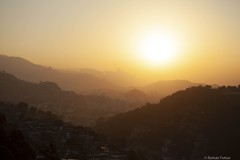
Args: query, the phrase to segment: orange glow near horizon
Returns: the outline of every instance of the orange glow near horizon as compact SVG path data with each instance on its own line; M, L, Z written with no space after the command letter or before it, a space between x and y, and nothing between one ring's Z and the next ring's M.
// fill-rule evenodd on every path
M2 0L0 3L0 54L12 56L21 57L40 65L51 66L54 68L91 68L104 71L109 70L115 70L120 68L140 77L146 79L153 81L168 79L184 79L191 80L196 82L238 84L240 78L235 72L240 69L240 47L239 43L240 39L240 9L239 11L240 1L231 0L227 1L168 1L155 0L143 1L132 1L124 0L118 1L98 0L80 1L36 1L28 0L21 2L14 0Z

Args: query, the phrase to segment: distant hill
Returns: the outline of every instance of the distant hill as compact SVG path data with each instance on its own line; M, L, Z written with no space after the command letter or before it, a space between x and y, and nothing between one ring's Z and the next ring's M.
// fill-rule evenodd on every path
M106 80L87 73L68 73L48 67L43 66L34 64L22 58L16 57L12 57L1 55L0 56L0 71L5 71L12 74L21 79L32 82L49 81L57 83L62 88L66 90L72 90L78 92L87 92L96 90L113 89L120 89L120 87Z
M147 102L148 97L147 94L146 94L142 91L138 89L133 89L129 90L129 91L125 93L125 97L129 99L135 100L139 100Z
M186 80L164 80L155 82L147 85L143 85L143 81L142 83L141 80L134 76L120 69L114 72L110 72L110 71L106 72L102 72L94 69L88 68L80 68L73 71L76 73L83 73L92 75L109 81L120 86L127 88L129 88L124 90L124 91L128 91L130 87L130 89L132 89L136 88L140 91L144 92L146 94L150 94L152 98L158 101L162 98L175 92L193 86L205 85L207 84L199 83L194 83L190 81ZM215 87L219 87L216 84L212 86Z
M134 86L139 86L143 85L143 84L142 80L141 80L135 76L121 69L117 69L116 71L106 71L104 72L89 68L81 68L77 69L72 70L77 73L84 73L92 75L96 77L104 79L117 85L122 87L126 88Z
M142 107L126 113L122 113L106 120L99 120L95 130L111 137L111 139L120 145L128 147L138 153L139 157L149 159L177 159L198 160L202 159L206 156L223 156L230 157L230 159L238 159L240 158L238 150L240 130L239 126L240 116L240 86L236 87L232 86L213 89L209 86L200 86L196 87L192 87L182 91L179 91L163 99L157 104L148 104Z
M37 83L41 81L49 81L57 83L62 89L74 91L78 93L85 94L104 94L108 96L116 98L123 97L126 91L132 88L136 88L144 92L149 96L149 101L158 101L162 98L179 90L189 88L187 87L200 85L200 83L193 83L189 81L185 80L178 80L160 81L141 87L143 84L142 80L127 72L123 70L119 69L116 71L109 72L111 71L104 72L89 68L83 68L68 70L59 70L44 66L38 65L19 57L11 57L3 55L0 55L0 71L5 71L14 75L18 78L24 80Z
M150 95L154 99L158 101L162 98L171 94L177 91L186 89L187 88L194 86L204 85L205 84L197 83L193 83L189 81L185 80L166 80L164 81L158 81L154 83L150 84L140 88L142 90Z
M58 115L63 116L65 121L70 121L76 124L89 125L93 124L97 118L101 117L110 116L119 113L127 111L134 108L138 107L138 105L134 103L119 99L115 99L102 95L80 95L75 93L71 91L65 91L60 88L56 83L50 82L43 82L35 83L17 79L16 77L12 75L5 72L0 72L0 100L14 103L25 102L38 107L40 109L44 110L48 110Z

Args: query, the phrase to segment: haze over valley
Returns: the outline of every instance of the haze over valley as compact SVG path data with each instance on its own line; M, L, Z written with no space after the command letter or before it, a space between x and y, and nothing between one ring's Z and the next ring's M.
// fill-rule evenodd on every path
M0 0L0 156L0 160L214 160L239 160L240 129L239 125L240 103L240 44L240 0L234 0L122 0L118 1L107 0Z

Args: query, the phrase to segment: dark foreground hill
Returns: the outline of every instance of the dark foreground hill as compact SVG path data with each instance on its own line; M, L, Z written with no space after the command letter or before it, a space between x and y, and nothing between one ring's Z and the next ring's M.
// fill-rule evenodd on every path
M23 102L16 105L10 103L0 102L0 160L49 160L72 159L81 160L104 159L112 159L117 156L119 160L126 160L127 156L124 153L109 145L107 138L96 133L89 128L78 126L73 126L72 124L63 122L60 118L50 112L44 112L34 107L29 106Z
M148 104L139 109L134 110L129 112L120 114L106 120L99 121L96 127L97 130L111 137L114 141L120 145L129 147L138 153L139 157L154 160L163 160L167 159L174 160L180 159L189 160L201 160L205 158L208 159L221 156L226 159L239 159L240 129L239 121L240 123L240 87L220 87L216 89L213 89L209 86L204 87L200 86L186 89L186 90L177 92L163 99L157 104Z

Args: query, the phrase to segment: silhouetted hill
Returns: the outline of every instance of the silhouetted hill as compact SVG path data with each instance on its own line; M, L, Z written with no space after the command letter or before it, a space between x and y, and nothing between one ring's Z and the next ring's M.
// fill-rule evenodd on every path
M193 83L189 81L185 80L168 80L164 81L159 81L148 85L140 88L142 90L147 93L156 100L160 100L160 98L162 98L180 90L183 90L189 87L194 86L202 85L204 84L197 83Z
M177 92L163 99L157 104L148 104L142 107L126 113L119 114L106 120L99 120L96 129L101 132L109 136L120 145L126 146L132 149L142 157L153 160L157 159L161 160L166 159L174 159L199 160L207 156L217 157L222 156L230 157L232 159L239 159L238 147L240 140L240 129L239 125L240 117L240 87L220 87L216 89L212 89L211 86L202 87L201 85L197 87L192 87L182 91Z
M123 112L128 111L131 109L138 107L138 105L125 100L109 98L109 97L102 95L80 95L70 91L65 91L60 88L56 83L50 82L31 83L29 82L17 79L16 77L10 74L4 72L0 72L0 100L5 101L16 103L23 101L36 106L40 109L44 110L48 110L58 115L63 116L64 120L73 122L78 124L87 125L93 124L98 117L112 116L112 115Z
M87 73L66 73L52 68L34 64L22 58L16 57L10 57L2 55L0 55L0 69L1 71L5 71L12 74L21 79L32 82L49 81L54 82L60 85L60 87L66 90L71 90L79 92L90 91L95 90L114 89L118 89L120 88L116 85L106 80Z

